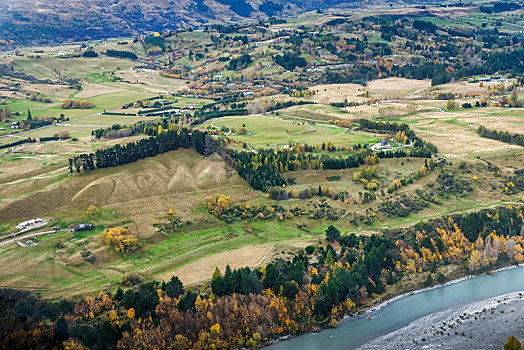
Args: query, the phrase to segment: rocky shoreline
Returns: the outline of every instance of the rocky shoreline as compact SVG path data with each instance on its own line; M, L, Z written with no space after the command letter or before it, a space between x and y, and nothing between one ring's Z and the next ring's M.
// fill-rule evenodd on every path
M465 305L459 305L444 311L425 316L412 322L407 326L368 342L358 349L382 349L386 348L391 350L410 349L501 349L509 336L515 335L519 339L524 339L524 292L516 292Z

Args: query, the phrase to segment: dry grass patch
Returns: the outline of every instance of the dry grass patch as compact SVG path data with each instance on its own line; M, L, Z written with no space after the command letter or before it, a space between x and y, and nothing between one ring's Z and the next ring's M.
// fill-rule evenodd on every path
M488 82L482 82L471 83L468 81L457 81L445 84L439 85L430 89L428 92L435 94L444 93L448 93L450 92L460 96L464 96L469 94L482 95L486 95L489 87L494 87L502 83L496 81ZM515 80L510 78L509 84L513 83Z
M136 222L141 235L148 236L156 231L152 228L153 221L160 218L171 207L184 219L193 221L193 213L205 196L215 193L223 193L234 194L235 200L244 200L256 195L236 173L228 178L223 161L216 155L205 158L190 150L179 150L115 168L101 169L73 176L56 183L41 182L45 186L33 187L24 186L19 193L10 191L6 186L3 190L12 197L0 202L0 221L12 221L47 214L55 211L68 209L83 212L88 206L93 205L122 212ZM28 188L34 191L27 193Z
M510 117L488 116L468 115L468 116L459 118L460 122L468 123L470 127L476 130L480 125L482 125L490 129L505 131L511 133L515 133L524 134L524 118L520 117Z
M87 83L82 86L82 91L75 95L76 98L89 98L100 95L105 94L119 92L124 91L124 89L106 85L100 84L91 84Z
M157 71L148 69L141 69L129 68L131 69L122 70L115 73L116 76L122 78L126 83L119 83L118 86L131 87L136 88L136 84L140 84L143 89L155 93L163 93L167 90L174 91L187 87L185 81L180 79L173 79L160 76ZM130 82L133 85L129 85Z
M415 126L414 129L418 136L434 144L438 148L439 152L448 157L462 159L471 159L493 155L500 154L514 153L522 150L521 146L509 145L498 141L480 137L474 130L463 127L438 123L433 123L430 130L418 130Z
M263 264L275 246L271 244L263 244L259 245L247 245L236 249L207 256L195 262L186 265L177 269L172 272L167 273L157 276L162 280L169 280L173 275L178 276L184 285L193 285L210 279L217 266L223 274L228 263L232 269L237 269L241 267L257 267Z
M369 81L367 84L368 90L373 98L374 97L385 99L400 99L422 97L425 90L431 87L431 80L420 80L400 78L387 78L385 79L381 79Z
M366 98L358 95L365 94L365 89L362 85L354 84L331 84L327 85L319 85L309 88L316 93L311 100L317 103L327 104L335 102L343 102L346 98L348 101L359 102L364 102Z

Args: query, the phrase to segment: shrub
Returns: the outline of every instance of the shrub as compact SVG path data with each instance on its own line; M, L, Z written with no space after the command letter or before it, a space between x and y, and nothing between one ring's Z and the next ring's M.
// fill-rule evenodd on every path
M59 132L54 134L53 138L56 139L68 139L70 138L70 134L69 131L65 130L63 130ZM42 141L42 137L40 140Z
M443 273L439 273L437 279L438 282L440 283L444 283L446 280L446 278L444 274Z
M446 108L449 110L454 110L458 109L458 103L456 101L452 100L448 100L447 103Z
M126 273L122 275L120 279L120 283L125 286L131 287L135 285L137 285L141 283L141 279L139 275L138 274L130 273Z
M93 205L92 205L87 208L86 213L89 216L94 216L100 211L99 208Z

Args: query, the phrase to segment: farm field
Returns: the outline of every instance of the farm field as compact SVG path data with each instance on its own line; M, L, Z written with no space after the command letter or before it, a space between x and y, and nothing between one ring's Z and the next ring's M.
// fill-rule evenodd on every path
M277 147L285 146L291 143L304 143L312 145L320 144L324 142L333 142L337 144L341 147L361 143L369 143L376 142L379 138L374 136L366 135L360 135L332 125L312 125L290 120L274 117L260 116L255 115L251 116L245 116L225 117L209 121L205 125L219 129L224 126L232 131L232 138L241 142L245 142L254 148ZM233 133L233 130L237 131L241 128L245 128L248 132L245 134Z

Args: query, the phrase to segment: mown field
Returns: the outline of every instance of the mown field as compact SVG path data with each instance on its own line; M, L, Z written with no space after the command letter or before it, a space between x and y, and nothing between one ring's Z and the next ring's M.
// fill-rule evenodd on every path
M204 125L219 129L224 126L231 130L231 137L235 140L248 143L253 148L263 148L288 145L291 143L305 143L311 145L315 145L330 142L336 143L339 147L345 147L360 143L373 143L378 141L379 137L351 132L344 128L337 127L334 125L311 125L304 121L300 120L296 121L288 119L280 118L276 115L272 117L257 115L249 116L234 116L215 119L208 121ZM238 133L241 128L246 128L247 134L241 134Z

